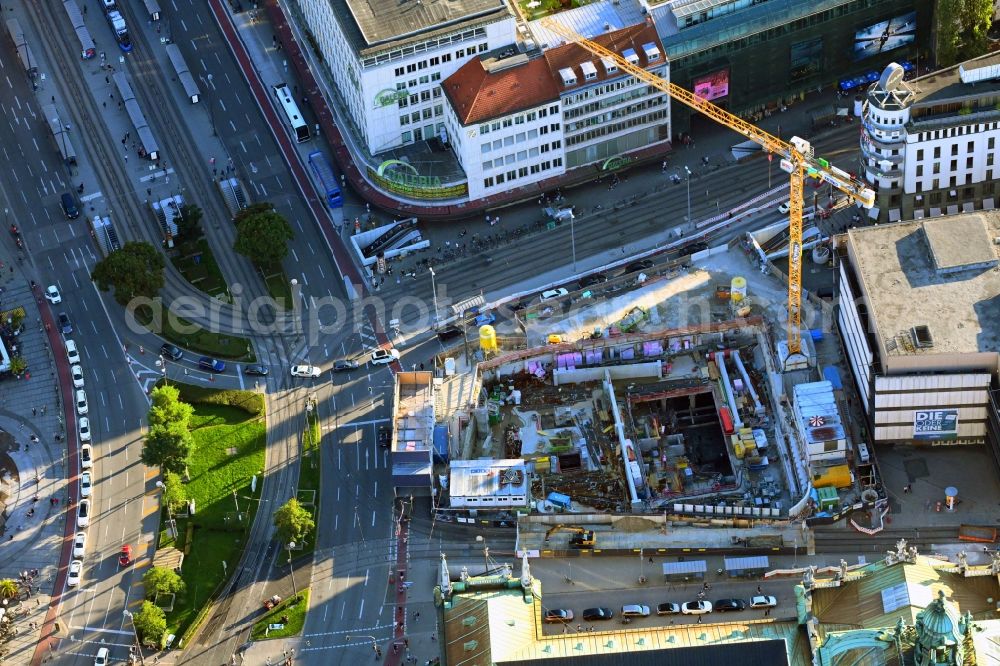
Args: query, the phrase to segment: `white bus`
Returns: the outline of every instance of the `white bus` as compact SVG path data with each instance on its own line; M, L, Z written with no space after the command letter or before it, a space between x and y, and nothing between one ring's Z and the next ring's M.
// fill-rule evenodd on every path
M300 143L309 140L310 134L308 125L304 120L295 102L291 92L286 84L282 83L273 87L274 95L284 115L294 134L296 141Z

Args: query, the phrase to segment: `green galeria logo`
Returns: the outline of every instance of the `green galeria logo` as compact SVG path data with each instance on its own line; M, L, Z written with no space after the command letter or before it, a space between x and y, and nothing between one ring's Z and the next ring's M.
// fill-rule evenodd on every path
M386 89L376 94L374 102L376 107L379 108L394 104L406 98L409 94L404 90Z

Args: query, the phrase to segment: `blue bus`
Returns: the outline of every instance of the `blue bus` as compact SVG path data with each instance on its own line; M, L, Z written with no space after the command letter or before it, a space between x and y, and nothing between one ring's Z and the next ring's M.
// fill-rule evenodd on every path
M328 207L332 209L343 207L344 203L341 191L331 166L321 151L313 151L308 156L308 161L321 183L325 194Z

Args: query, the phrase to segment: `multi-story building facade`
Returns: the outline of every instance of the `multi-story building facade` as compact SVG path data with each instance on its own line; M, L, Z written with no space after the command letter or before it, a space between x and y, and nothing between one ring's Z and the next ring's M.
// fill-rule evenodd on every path
M297 0L309 33L343 99L351 120L372 156L397 147L440 136L444 125L444 102L441 83L469 60L500 45L509 44L514 33L514 20L503 0L459 0L444 2L405 1L401 3L364 2L360 0Z
M568 170L628 158L628 153L668 145L670 134L667 95L621 71L612 59L598 59L575 44L564 44L542 52L510 53L505 57L489 56L468 62L443 84L447 99L446 122L456 155L468 177L470 199L474 199L560 176ZM626 59L668 79L668 68L653 24L646 22L593 37L594 41L622 55Z
M878 195L871 216L883 221L918 218L995 207L998 144L1000 133L1000 56L991 54L905 82L898 67L888 67L878 83L871 85L863 110L863 131L861 137L861 158L864 175Z

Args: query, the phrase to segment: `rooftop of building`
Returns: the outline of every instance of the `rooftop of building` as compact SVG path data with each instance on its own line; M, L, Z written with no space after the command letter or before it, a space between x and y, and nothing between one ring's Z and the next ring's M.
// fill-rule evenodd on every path
M350 45L362 55L404 45L411 41L431 39L438 36L462 31L464 23L476 23L507 18L510 12L503 0L329 0Z
M612 62L604 63L593 54L579 45L568 43L562 43L545 51L544 58L548 62L552 77L561 93L574 89L597 84L606 80L625 76ZM656 67L664 64L666 60L655 26L650 22L642 20L638 23L618 30L607 31L592 37L592 41L618 54L627 59L633 57L639 59L634 63L644 68ZM563 74L567 70L572 72L574 83L567 84ZM586 77L588 73L593 76L588 81ZM655 49L647 53L649 47Z
M429 371L400 372L396 377L397 395L394 415L395 423L395 440L393 449L397 451L427 451L433 447L433 434L435 419L433 373Z
M487 460L453 460L450 464L449 494L453 497L491 497L524 496L527 491L528 480L525 468L525 461L521 459L491 459Z
M638 0L621 0L617 2L606 1L592 2L558 12L555 19L561 24L588 39L630 26L645 22L646 16ZM566 42L562 36L548 29L541 20L530 20L528 27L537 45L542 48L553 48Z
M558 100L559 92L545 59L540 57L531 58L523 54L516 54L506 58L478 57L471 59L443 82L442 87L460 122L465 126L476 124L540 106Z
M990 211L979 212L853 229L847 234L850 253L870 306L869 314L876 332L888 354L931 353L968 353L1000 351L1000 274L990 265L997 260L994 238L1000 237L1000 214Z
M1000 92L1000 53L992 53L915 78L910 83L916 92L915 106L937 103L941 101ZM983 69L994 68L994 78L985 78L973 84L962 81L962 70Z

